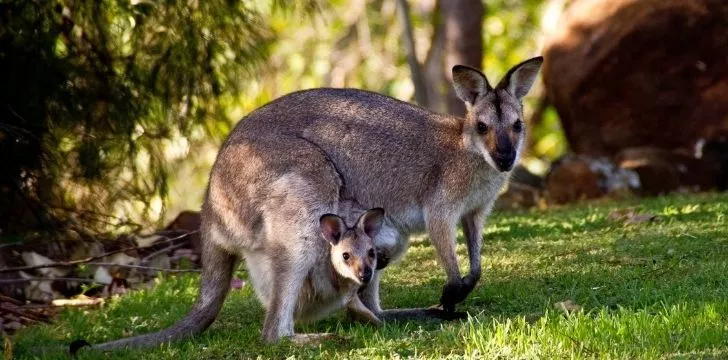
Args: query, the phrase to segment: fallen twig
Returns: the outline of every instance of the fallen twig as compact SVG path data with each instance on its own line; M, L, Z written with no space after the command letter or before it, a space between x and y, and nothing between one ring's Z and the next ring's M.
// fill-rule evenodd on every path
M9 303L20 306L25 304L22 301L9 297L0 294L0 301L11 302Z
M22 309L22 307L19 307L16 309L11 308L6 306L0 305L0 312L5 312L13 314L19 317L28 319L29 320L37 322L40 321L48 323L51 323L48 319L32 314L26 312L18 311L17 309Z
M140 265L125 264L107 263L101 262L99 263L96 262L92 263L88 263L88 265L101 266L115 267L134 268L138 269L160 271L174 273L197 272L201 271L198 269L170 269Z
M16 246L22 245L24 243L20 242L14 242L12 243L8 243L0 244L0 249L7 247Z
M95 280L87 278L80 278L58 277L33 277L29 278L5 279L0 279L0 284L6 284L21 283L35 281L66 281L89 282L95 282Z
M167 253L174 250L178 249L188 244L184 243L181 243L179 244L173 245L160 250L154 252L146 256L141 260L141 264L147 264L150 260L159 255Z
M0 273L33 270L42 268L61 267L68 267L80 264L86 263L119 253L134 250L136 250L147 247L132 246L111 251L95 256L77 260L38 265L9 268L0 269ZM200 230L195 230L176 237L164 240L151 245L152 246L172 242L198 232Z

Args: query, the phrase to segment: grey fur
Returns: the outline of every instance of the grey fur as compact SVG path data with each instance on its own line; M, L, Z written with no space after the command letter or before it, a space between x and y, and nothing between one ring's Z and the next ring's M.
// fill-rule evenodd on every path
M323 88L300 91L282 97L252 112L236 126L222 146L212 170L202 212L203 272L199 298L188 316L170 328L160 332L95 346L106 349L123 345L153 345L187 336L204 330L214 319L224 300L235 260L243 256L257 295L267 310L261 336L266 342L293 336L297 299L311 273L321 262L321 254L327 254L327 243L321 240L318 220L325 213L347 214L350 204L360 204L365 208L386 208L385 225L376 237L376 244L395 260L404 256L410 234L427 231L448 279L439 302L449 312L470 293L481 276L480 254L484 222L520 153L525 133L514 128L523 117L521 99L533 82L543 58L538 57L516 65L494 89L481 72L465 70L455 76L457 88L468 108L466 119L434 113L423 108L375 93L361 90ZM465 226L470 264L470 272L461 279L455 252L455 228L461 221ZM379 300L379 270L360 294L363 304L374 314L387 321L389 312L381 310ZM488 132L480 133L479 126Z

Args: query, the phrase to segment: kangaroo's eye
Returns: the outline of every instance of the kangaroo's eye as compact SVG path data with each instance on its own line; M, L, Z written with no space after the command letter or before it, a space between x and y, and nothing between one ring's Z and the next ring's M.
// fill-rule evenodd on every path
M375 251L373 250L375 249L369 249L368 254L368 255L370 258L374 258L376 255Z
M477 125L477 132L482 135L486 134L488 131L488 125L482 122L478 122Z
M344 260L347 261L345 260L349 260L350 256L350 254L345 252L344 254L343 252L343 256L342 254Z
M513 125L513 130L516 132L521 132L523 129L523 123L519 118Z

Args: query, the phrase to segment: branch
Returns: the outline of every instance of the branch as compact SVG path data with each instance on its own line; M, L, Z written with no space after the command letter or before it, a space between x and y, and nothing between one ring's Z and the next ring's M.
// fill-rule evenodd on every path
M397 0L398 13L403 29L403 39L405 46L408 64L410 68L413 83L415 90L415 98L417 103L422 106L428 107L429 104L426 83L421 67L416 56L416 51L410 15L409 5L406 0Z
M123 252L140 249L147 247L132 246L111 251L95 256L77 260L38 265L28 266L0 269L0 273L6 273L11 272L33 270L42 268L63 267L68 267L80 264L87 263L112 255ZM151 246L168 243L175 241L195 233L199 232L199 230L195 230L176 237L167 239L163 241L150 245Z
M27 282L36 281L67 281L88 282L86 283L92 282L96 282L95 280L86 278L79 278L57 277L32 277L28 278L4 279L0 279L0 284L10 284Z
M154 252L146 256L142 259L141 264L147 264L150 260L159 255L167 253L174 250L178 249L188 244L185 243L179 243Z
M147 270L161 271L165 272L174 273L200 272L200 269L170 269L140 265L125 264L121 264L101 262L93 262L88 265L115 267L133 268Z
M25 313L12 308L7 307L2 305L0 305L0 312L7 312L15 315L19 317L29 319L29 320L38 322L39 321L50 323L50 320L46 319L34 314Z
M21 242L16 242L12 243L8 243L0 244L0 249L7 247L23 245L23 243Z
M25 304L22 301L0 294L0 301L8 302L13 304L16 305L21 306Z
M80 219L121 227L128 226L137 230L132 230L135 232L139 231L142 227L142 225L129 220L124 219L117 216L98 212L91 210L76 209L63 206L51 206L53 210L76 214L78 215ZM75 229L81 232L80 229Z
M445 29L441 8L441 1L437 0L432 11L431 20L433 32L429 48L423 66L424 78L427 84L428 107L432 110L444 113L447 111L444 97L450 84L447 82L444 71Z

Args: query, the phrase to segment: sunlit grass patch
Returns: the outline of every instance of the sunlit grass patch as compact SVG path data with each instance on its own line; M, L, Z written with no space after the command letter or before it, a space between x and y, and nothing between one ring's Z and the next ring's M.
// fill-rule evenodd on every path
M342 312L316 323L296 327L301 332L335 331L342 338L315 346L265 345L258 341L264 313L248 286L231 293L217 321L202 336L148 350L120 351L104 355L87 352L80 358L161 359L315 358L349 359L394 358L579 359L728 359L728 194L708 194L583 205L539 211L521 211L494 214L487 225L483 253L483 279L459 309L471 313L468 321L412 323L390 323L379 329L347 322ZM185 314L196 297L197 275L162 278L152 290L135 292L107 302L101 309L64 311L54 324L29 328L14 337L15 359L64 358L63 351L53 349L79 337L95 343L152 331L171 325ZM384 308L427 306L437 303L445 277L427 240L414 240L404 260L386 270L382 290ZM609 219L613 209L633 208L637 213L657 215L659 220L629 225ZM460 231L458 253L462 271L467 270L467 254ZM567 300L579 307L568 314L553 305Z

